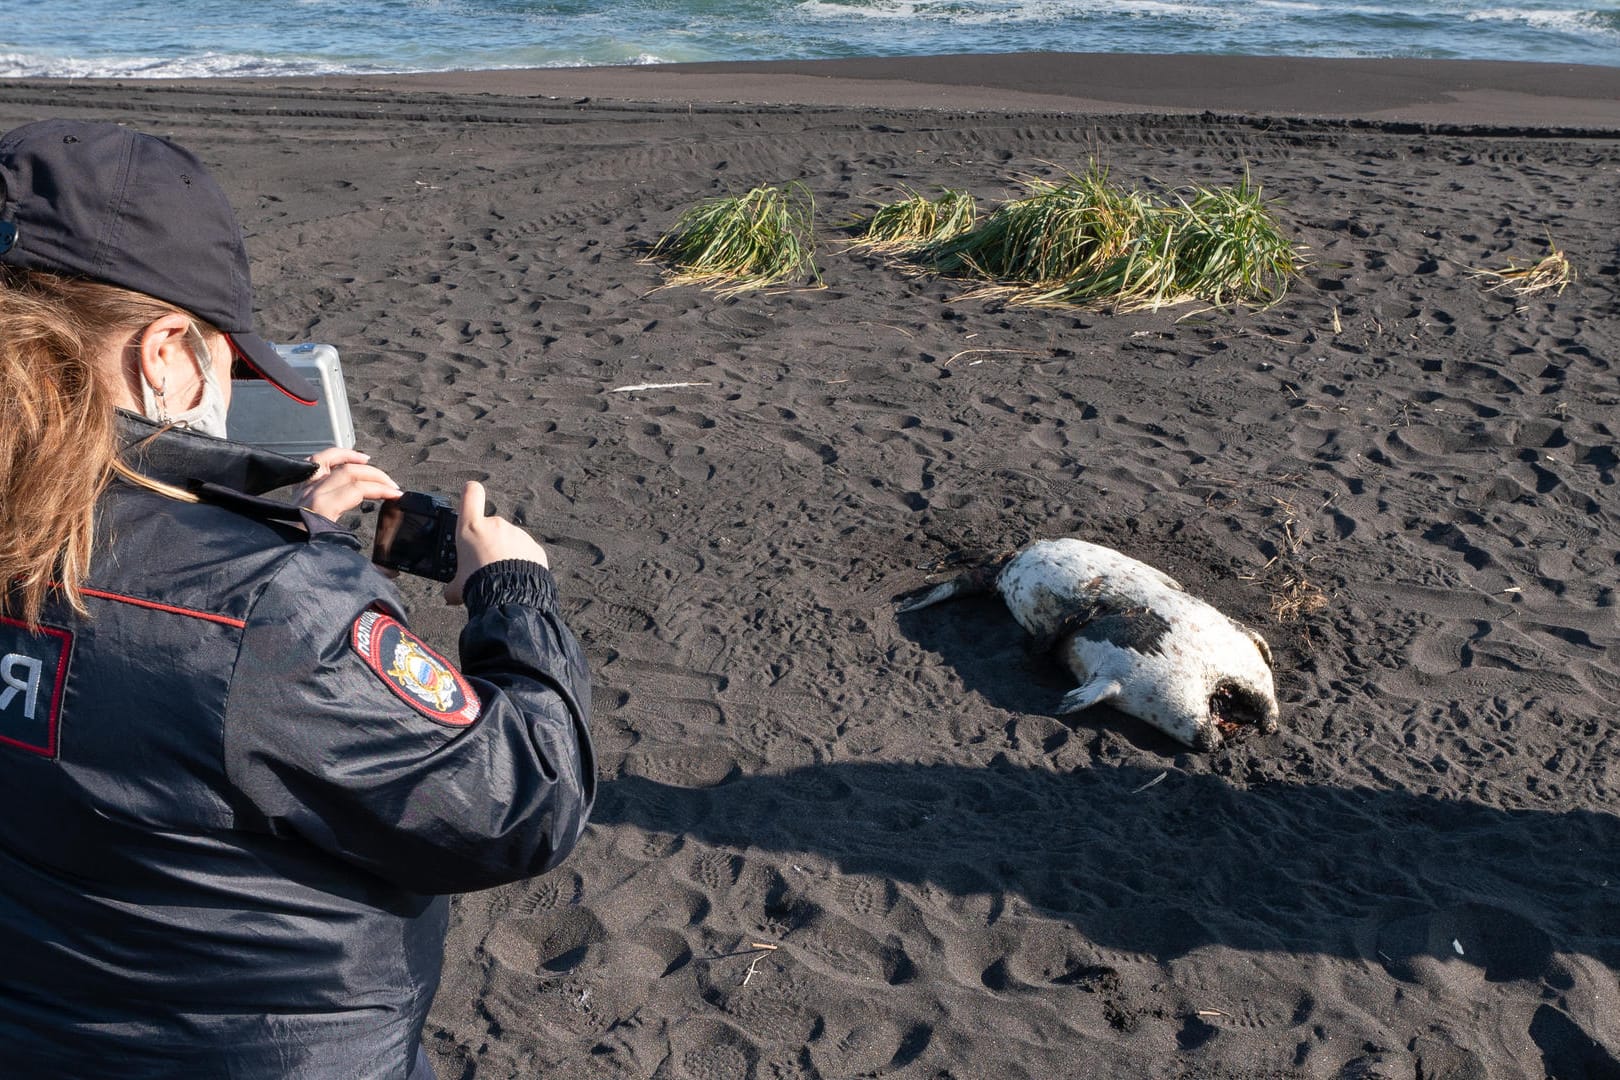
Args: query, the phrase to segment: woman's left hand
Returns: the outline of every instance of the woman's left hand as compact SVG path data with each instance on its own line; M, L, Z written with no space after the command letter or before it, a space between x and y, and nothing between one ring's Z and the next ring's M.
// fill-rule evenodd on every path
M308 459L318 467L316 473L296 490L295 503L333 521L367 501L398 498L404 493L386 473L368 464L370 456L354 450L335 447L317 452Z

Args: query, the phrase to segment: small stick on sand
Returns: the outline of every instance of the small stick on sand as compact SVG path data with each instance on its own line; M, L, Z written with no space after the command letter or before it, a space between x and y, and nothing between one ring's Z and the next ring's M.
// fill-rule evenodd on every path
M753 958L741 984L746 986L755 974L759 963L764 959L766 953L777 951L779 946L770 943L750 942L750 948L762 951Z
M1005 348L970 348L958 352L947 359L941 366L946 368L954 361L964 356L978 353L995 354L1007 354L1038 355L1040 350Z
M1132 795L1140 793L1158 784L1167 778L1168 772L1163 771L1151 780L1143 784L1130 792Z
M614 393L623 393L663 389L708 386L713 384L706 382L670 382L668 383L654 383L630 385L613 388L607 392Z

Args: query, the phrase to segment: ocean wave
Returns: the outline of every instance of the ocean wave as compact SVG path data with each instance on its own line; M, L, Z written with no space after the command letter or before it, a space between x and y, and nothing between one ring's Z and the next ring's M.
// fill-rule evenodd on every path
M416 66L390 66L362 63L344 63L308 58L271 58L241 54L207 53L180 58L134 56L88 59L53 57L16 53L0 53L0 78L105 79L185 79L248 77L307 77L356 75L421 74L466 69L452 61ZM645 51L609 59L579 55L561 56L550 55L503 62L477 64L477 70L516 70L530 68L571 68L603 65L648 66L672 62L669 58Z
M1468 22L1518 23L1536 29L1571 35L1585 35L1595 32L1611 38L1620 38L1620 27L1617 23L1615 15L1597 11L1576 9L1546 10L1511 8L1498 8L1468 13L1465 17Z
M812 19L922 20L955 25L972 25L1072 21L1078 17L1107 16L1130 18L1156 18L1212 22L1242 18L1242 12L1207 4L1187 3L1170 0L975 0L804 0L794 8L799 15Z
M541 68L574 68L598 66L647 66L678 62L655 54L643 52L630 57L606 60L581 56L564 59L545 59L532 64L520 63L501 65L493 70L506 70L536 67Z
M101 78L124 79L207 78L276 76L309 76L392 73L398 70L370 64L348 64L303 58L275 58L245 54L208 53L179 57L125 56L88 59L19 53L0 54L0 78Z
M662 0L617 4L588 0L291 0L282 4L242 5L236 0L196 0L197 32L182 43L136 33L118 18L128 0L52 0L53 20L34 24L24 38L0 39L0 78L38 77L139 79L390 74L420 72L951 53L1005 53L1038 50L1081 52L1198 52L1288 55L1428 56L1620 64L1620 15L1607 0L1137 0L747 0L728 6L709 0Z

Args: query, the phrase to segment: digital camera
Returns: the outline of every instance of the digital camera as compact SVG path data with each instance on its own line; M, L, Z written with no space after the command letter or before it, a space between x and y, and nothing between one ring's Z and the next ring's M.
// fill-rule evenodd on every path
M447 582L453 580L457 572L456 534L458 515L446 497L407 490L401 498L383 502L379 510L372 561L380 566L419 576Z

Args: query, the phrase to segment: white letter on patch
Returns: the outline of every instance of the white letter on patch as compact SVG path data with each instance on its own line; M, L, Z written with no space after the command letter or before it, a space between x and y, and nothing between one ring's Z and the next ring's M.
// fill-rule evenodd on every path
M17 654L7 654L0 662L0 681L7 687L0 695L0 711L8 708L19 690L24 693L24 713L27 720L34 720L42 664L40 660ZM27 674L19 680L17 668L22 668Z

